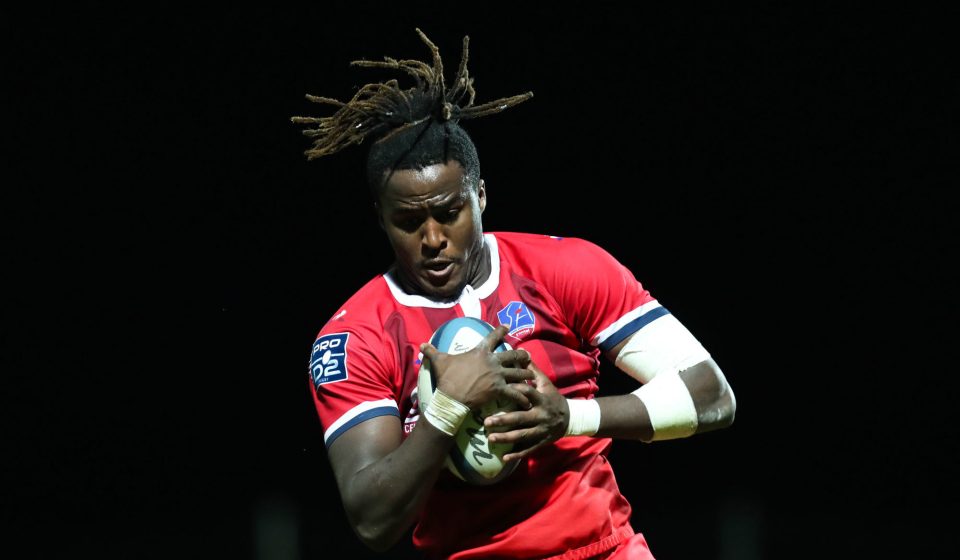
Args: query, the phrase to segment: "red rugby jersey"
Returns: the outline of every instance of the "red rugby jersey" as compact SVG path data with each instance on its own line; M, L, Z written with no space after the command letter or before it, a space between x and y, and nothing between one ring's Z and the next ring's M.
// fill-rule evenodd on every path
M581 239L514 233L485 234L492 261L491 277L479 287L467 286L457 300L441 302L403 292L391 271L372 280L351 297L320 331L311 355L310 372L326 445L360 422L383 414L400 417L405 438L419 419L416 391L420 343L427 341L439 326L453 317L471 316L511 328L505 340L516 348L524 348L565 397L590 398L596 392L600 350L607 350L668 311L659 305L626 268L597 246ZM629 524L630 506L619 490L606 456L612 441L608 438L566 437L528 457L509 478L493 486L473 487L446 472L442 473L414 532L414 544L430 557L473 558L540 558L567 553L564 558L585 557L611 549L634 533Z

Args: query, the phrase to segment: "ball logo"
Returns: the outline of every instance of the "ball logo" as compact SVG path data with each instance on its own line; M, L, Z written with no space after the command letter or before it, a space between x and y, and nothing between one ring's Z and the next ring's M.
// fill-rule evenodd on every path
M485 418L476 411L472 413L477 427L467 427L466 432L469 439L469 444L474 461L481 467L494 458L494 455L484 448L486 445L486 440L478 438L478 434L486 434L483 425Z
M512 301L497 313L500 324L507 326L509 330L509 335L515 338L520 339L528 335L534 330L535 324L535 317L528 307L523 302L517 301Z
M327 334L318 338L313 345L310 364L310 370L314 385L317 390L323 384L347 380L347 341L350 333Z

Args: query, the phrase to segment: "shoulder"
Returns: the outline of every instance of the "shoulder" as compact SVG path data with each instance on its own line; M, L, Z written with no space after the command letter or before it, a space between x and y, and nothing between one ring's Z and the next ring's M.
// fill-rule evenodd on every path
M310 366L313 379L319 397L321 386L325 386L325 393L349 392L357 383L375 382L388 386L392 381L396 361L389 358L395 355L396 342L384 326L395 312L397 306L383 276L380 275L369 282L345 302L327 321L316 336L312 345ZM353 380L349 383L334 383L348 380Z
M498 245L512 249L522 250L527 249L560 248L580 245L583 244L594 245L582 239L571 237L566 237L544 234L509 232L487 232L497 239Z
M365 337L377 335L382 332L382 326L384 322L395 310L397 306L383 275L378 275L363 286L338 308L321 329L320 335L341 331L348 331Z
M585 271L586 266L618 264L616 260L603 248L592 242L581 238L526 233L495 232L491 234L496 238L501 260L509 262L516 268L527 272L546 274L553 272L567 273L581 271Z

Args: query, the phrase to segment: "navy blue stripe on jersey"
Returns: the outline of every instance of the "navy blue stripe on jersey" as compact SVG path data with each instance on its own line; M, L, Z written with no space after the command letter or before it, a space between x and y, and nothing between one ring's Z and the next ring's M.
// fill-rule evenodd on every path
M369 419L381 416L391 415L399 418L400 414L396 407L378 407L363 412L342 425L337 429L327 438L325 443L328 448L337 438L351 428Z
M599 347L603 352L607 352L631 335L656 319L670 313L665 307L657 307L644 314L623 326L620 330L608 337Z

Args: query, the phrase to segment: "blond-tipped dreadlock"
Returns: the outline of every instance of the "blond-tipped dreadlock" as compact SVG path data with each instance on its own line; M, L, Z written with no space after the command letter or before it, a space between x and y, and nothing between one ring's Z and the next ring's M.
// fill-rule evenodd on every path
M340 107L330 117L290 117L294 123L317 126L303 130L304 135L313 138L313 147L304 152L309 160L335 153L352 144L359 144L366 138L372 138L381 143L396 136L407 136L412 144L394 152L402 159L409 156L416 143L422 140L427 129L441 126L446 133L445 147L449 150L450 135L460 136L459 120L491 115L530 99L534 94L530 92L474 106L473 102L476 95L467 67L469 37L463 37L463 52L452 88L448 89L443 77L443 62L440 57L440 50L417 28L417 33L433 54L433 66L417 60L401 60L385 57L383 62L360 60L353 61L350 65L371 68L385 68L402 71L415 80L417 86L405 90L400 88L396 80L364 85L347 103L326 97L307 94L308 101ZM396 168L400 161L396 159L386 169ZM412 136L404 133L412 131L418 132Z
M442 60L438 48L418 27L416 32L433 53L433 67L416 60L397 60L387 56L383 62L361 60L350 62L355 66L402 70L416 80L416 87L404 91L399 88L397 80L364 85L347 104L334 99L306 94L306 99L318 103L335 105L340 107L332 117L291 117L294 123L319 125L302 131L304 135L314 138L313 147L305 152L309 160L332 154L352 144L359 144L365 138L414 126L431 118L444 122L480 117L499 112L529 99L534 95L530 92L474 106L475 90L467 69L469 36L464 36L462 57L453 88L448 91L444 80ZM465 105L459 105L465 95L469 96Z

